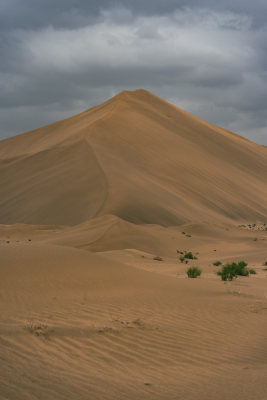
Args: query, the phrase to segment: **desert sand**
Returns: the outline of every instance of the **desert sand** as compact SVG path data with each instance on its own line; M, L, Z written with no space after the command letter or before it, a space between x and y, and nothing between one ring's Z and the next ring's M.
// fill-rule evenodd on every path
M0 379L0 398L12 400L31 399L104 399L213 400L266 400L267 386L267 267L263 265L267 260L267 149L237 135L198 119L144 90L123 92L103 104L70 118L0 142ZM216 273L220 268L213 265L218 259L223 263L244 260L258 273L229 282L223 282ZM192 251L198 257L187 264L180 262L178 251ZM192 280L187 277L187 267L195 265L203 270L201 277Z

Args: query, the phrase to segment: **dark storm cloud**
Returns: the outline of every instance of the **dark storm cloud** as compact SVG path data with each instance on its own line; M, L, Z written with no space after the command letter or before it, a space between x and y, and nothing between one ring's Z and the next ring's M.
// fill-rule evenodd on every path
M125 89L145 88L206 120L236 131L258 142L267 144L267 123L266 118L267 94L267 27L266 23L267 5L265 1L223 1L217 4L210 0L196 1L153 0L148 1L132 0L121 1L103 0L99 1L71 0L0 0L0 137L6 137L63 118L92 106Z
M175 0L97 0L1 0L0 9L0 27L9 28L23 28L27 29L44 27L48 25L53 25L54 27L69 28L84 26L89 22L93 22L95 18L100 15L101 10L124 7L126 9L132 10L135 15L165 15L171 13L175 10L187 7L192 8L196 7L200 8L215 9L219 11L231 11L240 14L246 14L251 16L255 24L265 24L266 20L267 4L265 0L258 0L254 1L248 0L224 0L215 4L214 0Z

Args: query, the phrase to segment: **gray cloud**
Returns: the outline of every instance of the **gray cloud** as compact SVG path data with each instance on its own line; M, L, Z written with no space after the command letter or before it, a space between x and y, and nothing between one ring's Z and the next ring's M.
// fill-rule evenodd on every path
M156 15L165 15L170 14L175 10L187 7L192 9L200 7L199 0L140 0L44 0L1 0L0 9L0 27L7 28L38 29L49 25L60 28L65 28L70 29L88 25L88 23L94 23L96 17L100 15L102 10L106 10L124 8L132 11L134 15L143 15L147 16ZM215 5L213 0L201 0L201 7L221 12L228 11L238 14L250 15L256 28L260 25L265 25L266 21L267 3L263 0L228 0L224 0Z
M198 1L123 1L123 6L119 1L48 0L44 1L30 0L2 0L0 7L0 116L1 120L0 137L4 138L69 116L99 103L124 89L145 88L208 121L240 133L259 143L267 144L267 123L266 118L267 94L267 26L263 11L267 11L264 2L240 1L231 2L226 0L215 6L210 0L203 1L200 9Z

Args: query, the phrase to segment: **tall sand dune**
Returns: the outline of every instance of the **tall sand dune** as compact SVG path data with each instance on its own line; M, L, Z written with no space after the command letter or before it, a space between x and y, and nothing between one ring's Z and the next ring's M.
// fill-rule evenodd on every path
M112 214L125 220L139 224L147 223L168 226L191 222L264 220L267 216L267 156L266 149L239 136L204 122L173 106L144 90L132 92L123 92L102 105L66 120L0 142L0 221L5 224L22 223L75 225L97 216Z

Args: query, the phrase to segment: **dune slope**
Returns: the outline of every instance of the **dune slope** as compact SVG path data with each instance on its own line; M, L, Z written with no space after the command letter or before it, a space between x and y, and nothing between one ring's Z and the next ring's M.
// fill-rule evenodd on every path
M267 153L265 148L248 141L234 134L200 120L143 90L132 92L123 92L101 105L69 119L0 142L0 222L7 224L19 223L76 225L96 216L112 214L133 223L154 223L167 226L191 222L265 220L267 216Z

